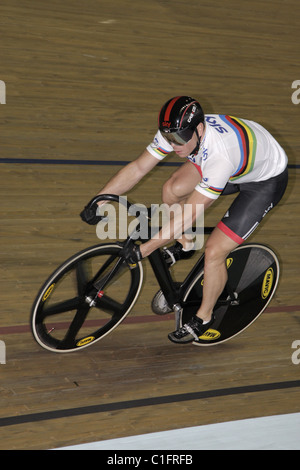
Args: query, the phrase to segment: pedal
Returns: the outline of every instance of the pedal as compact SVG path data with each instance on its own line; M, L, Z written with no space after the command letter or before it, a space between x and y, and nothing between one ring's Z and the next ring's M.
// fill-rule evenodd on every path
M228 300L230 300L230 305L239 305L240 301L239 302L238 294L237 292L233 292L234 297L233 299L231 295L228 296Z
M220 296L217 302L217 305L230 305L234 306L235 305L239 305L240 301L239 300L238 294L237 292L233 292L231 293L225 297L224 294L224 293Z

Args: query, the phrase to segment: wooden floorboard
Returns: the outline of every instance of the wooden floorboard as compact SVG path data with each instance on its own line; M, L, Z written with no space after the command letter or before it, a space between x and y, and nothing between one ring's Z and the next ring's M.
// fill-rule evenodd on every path
M300 5L296 0L243 2L235 0L210 2L154 1L113 2L88 0L83 3L3 0L0 7L1 42L0 47L0 79L6 83L6 104L1 107L0 198L1 236L0 259L1 302L0 313L0 338L6 345L6 364L0 364L0 449L46 449L87 442L253 417L299 412L299 388L290 385L299 379L299 366L292 363L292 342L300 339L299 252L299 140L300 106L292 103L292 83L299 78L299 31ZM186 93L200 100L206 113L227 113L260 122L270 130L287 151L290 167L290 182L285 196L252 236L251 241L268 244L279 254L282 270L278 291L267 312L240 337L214 348L178 347L168 341L167 334L174 329L174 318L159 319L151 312L150 302L158 287L149 264L145 261L145 281L142 293L130 316L133 322L124 324L106 339L83 351L67 355L50 354L35 343L29 329L31 305L43 280L65 259L74 253L99 242L94 229L82 223L78 215L85 204L120 167L140 154L156 132L157 115L162 103L172 96ZM161 186L177 167L159 166L127 195L133 200L148 205L161 202ZM216 224L225 212L232 198L220 198L205 217L206 225ZM221 390L229 390L222 396L176 401L176 395ZM179 280L193 261L186 261L173 268ZM123 402L143 400L154 400L143 406L122 407ZM99 411L98 406L120 403L118 410ZM77 409L95 407L95 413L76 414ZM50 413L70 409L69 416L57 417ZM256 391L255 386L281 384L264 391ZM155 405L155 397L169 397L168 403ZM171 155L167 162L177 163L176 156ZM232 393L244 386L248 392ZM14 421L23 416L27 422Z

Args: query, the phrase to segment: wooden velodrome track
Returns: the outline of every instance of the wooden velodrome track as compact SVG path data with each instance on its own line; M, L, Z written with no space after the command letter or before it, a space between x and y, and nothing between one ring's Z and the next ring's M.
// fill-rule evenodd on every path
M1 106L1 264L0 338L6 345L6 364L0 364L0 449L48 449L80 443L247 418L299 412L300 366L292 362L292 342L300 340L299 247L299 190L300 142L299 138L300 106L292 102L292 83L299 78L299 1L201 1L163 0L122 2L102 0L72 1L2 0L0 8L1 45L0 77L6 84L6 104ZM136 157L150 141L156 131L157 113L162 103L176 94L189 94L199 99L206 112L226 113L258 121L272 131L289 155L290 184L282 202L264 221L250 240L269 244L279 254L282 265L282 276L277 294L265 314L241 336L216 348L178 347L168 341L167 334L175 326L172 317L160 318L151 313L150 302L158 287L149 266L145 261L146 279L142 296L130 316L131 321L122 325L103 342L75 354L59 355L45 351L34 342L29 329L31 305L40 285L59 263L74 253L98 242L94 228L82 223L78 215L84 205L124 163ZM128 195L134 201L148 204L161 202L160 188L175 167L158 167ZM223 214L230 200L220 198L205 217L207 225L215 224ZM183 275L190 261L176 265L178 276ZM167 162L179 162L174 155Z

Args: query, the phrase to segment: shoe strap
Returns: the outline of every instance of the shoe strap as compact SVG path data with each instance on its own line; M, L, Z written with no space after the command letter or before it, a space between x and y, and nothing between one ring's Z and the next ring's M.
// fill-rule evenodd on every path
M170 266L173 266L176 262L176 260L174 254L166 247L164 247L165 254L166 253L167 253L171 260L171 262Z
M187 324L185 324L185 327L188 332L196 339L194 340L198 340L199 339L197 335L193 329L194 328L192 328Z

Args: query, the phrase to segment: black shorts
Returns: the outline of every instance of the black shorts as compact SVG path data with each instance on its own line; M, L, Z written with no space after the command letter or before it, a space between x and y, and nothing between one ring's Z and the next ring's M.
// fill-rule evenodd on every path
M265 216L282 198L287 186L288 180L288 169L286 168L281 174L265 181L237 184L228 183L224 189L222 195L232 194L238 192L239 193L217 226L227 235L236 242L240 244L250 236Z

